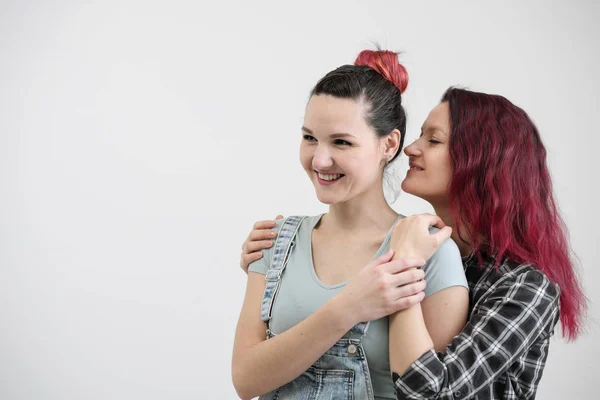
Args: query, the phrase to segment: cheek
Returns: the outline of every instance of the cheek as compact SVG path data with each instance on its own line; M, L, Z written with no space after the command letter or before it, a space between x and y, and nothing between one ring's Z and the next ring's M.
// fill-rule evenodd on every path
M452 168L449 155L445 151L443 159L442 157L443 162L441 162L441 167L444 172L444 176L445 176L449 179L451 178L452 174Z
M353 175L355 179L363 181L370 181L376 178L380 173L378 161L379 159L370 155L365 156L348 157L345 161L345 165L343 167L344 170Z
M377 148L369 148L349 154L347 162L356 168L362 170L366 173L374 170L378 170L384 156L379 152Z
M312 169L312 155L310 149L303 145L301 145L299 153L299 158L300 162L304 169Z
M452 170L449 158L444 154L440 156L439 161L436 166L436 171L437 179L436 179L445 189L448 186L452 177Z

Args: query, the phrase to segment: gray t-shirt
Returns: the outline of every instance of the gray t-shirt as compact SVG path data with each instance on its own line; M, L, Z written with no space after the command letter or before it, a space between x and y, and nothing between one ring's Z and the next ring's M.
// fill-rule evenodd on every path
M348 281L333 285L327 285L320 281L314 270L312 254L312 232L322 215L305 218L297 233L294 250L291 254L283 274L280 288L274 302L270 329L275 334L279 334L296 325L314 312L343 289ZM366 354L376 399L395 399L394 386L392 381L389 361L388 318L386 317L371 322L367 333L363 338L363 346ZM430 259L424 267L426 284L426 297L446 288L454 286L462 286L468 288L459 251L453 240L447 239ZM255 273L266 274L273 254L273 247L263 250L263 258L251 263L248 270ZM383 255L388 249L392 230L390 229L381 246L373 258ZM276 232L280 228L283 220L277 220ZM348 333L346 337L356 334Z

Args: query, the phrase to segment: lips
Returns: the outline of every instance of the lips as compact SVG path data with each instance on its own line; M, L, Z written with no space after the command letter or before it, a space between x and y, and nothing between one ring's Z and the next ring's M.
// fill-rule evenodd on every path
M344 176L343 174L325 174L317 172L317 176L321 179L325 181L333 181L338 179Z
M317 171L313 171L315 172L317 181L319 185L324 186L329 186L334 185L344 178L345 174L335 173L324 173Z
M418 171L423 171L424 169L423 167L416 163L411 161L409 164L409 170Z

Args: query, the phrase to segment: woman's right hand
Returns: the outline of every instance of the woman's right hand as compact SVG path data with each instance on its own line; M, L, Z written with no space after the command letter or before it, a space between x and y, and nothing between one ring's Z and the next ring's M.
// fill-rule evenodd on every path
M353 319L353 323L372 321L408 308L422 301L425 296L424 291L426 284L424 277L424 271L420 268L425 264L425 260L419 259L404 259L392 260L394 253L392 249L385 254L377 258L362 268L358 275L351 279L342 291L336 297L341 306Z
M273 220L260 221L255 223L252 230L242 245L242 251L240 261L240 266L243 271L247 273L249 264L263 257L262 250L272 247L274 238L276 237L276 232L272 229L276 225L275 220L281 219L284 217L279 215Z

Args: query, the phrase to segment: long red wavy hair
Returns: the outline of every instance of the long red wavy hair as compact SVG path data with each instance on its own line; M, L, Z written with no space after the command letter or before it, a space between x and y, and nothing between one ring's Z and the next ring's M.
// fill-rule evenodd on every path
M472 241L478 257L485 251L494 254L498 263L505 257L515 261L534 265L561 288L560 299L560 317L563 335L569 340L576 339L582 327L583 315L586 308L586 299L576 274L575 261L570 248L567 229L560 215L554 195L549 171L546 164L546 150L535 125L525 112L502 96L485 94L451 87L443 95L442 102L449 102L451 121L451 135L448 148L454 173L449 187L450 209L459 234L466 232Z

